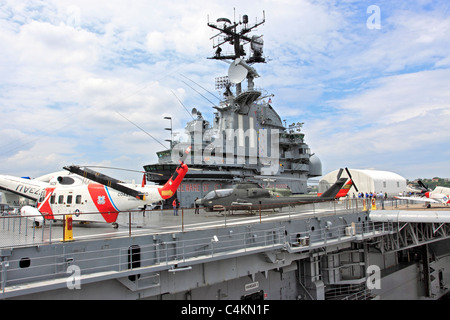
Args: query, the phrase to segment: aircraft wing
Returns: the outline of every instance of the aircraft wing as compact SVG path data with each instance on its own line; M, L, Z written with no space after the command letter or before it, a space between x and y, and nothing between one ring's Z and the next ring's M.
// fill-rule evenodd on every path
M425 202L438 203L442 203L439 201L437 201L433 199L424 197L402 197L396 196L393 198L399 199L415 201Z

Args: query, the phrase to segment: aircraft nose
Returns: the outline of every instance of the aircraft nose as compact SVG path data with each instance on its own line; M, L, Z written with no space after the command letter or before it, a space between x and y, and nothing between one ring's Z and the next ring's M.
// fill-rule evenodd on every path
M425 195L426 198L429 198L430 196L430 192L426 192Z
M203 203L203 199L197 199L196 201L195 199L195 204L198 205L202 205Z

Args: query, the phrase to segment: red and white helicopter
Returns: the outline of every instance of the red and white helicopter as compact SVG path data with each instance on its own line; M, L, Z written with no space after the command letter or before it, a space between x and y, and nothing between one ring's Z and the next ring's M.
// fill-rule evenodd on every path
M114 228L119 227L116 221L120 211L127 211L155 203L173 196L188 170L188 166L183 162L190 150L190 146L180 160L180 164L173 175L163 186L155 185L147 185L145 174L141 184L128 184L120 181L87 168L74 165L63 167L71 173L59 172L35 179L21 178L4 175L0 175L0 189L36 201L36 207L28 206L22 207L20 211L22 216L34 218L37 226L47 220L53 220L64 219L63 214L72 214L73 221L88 222L102 222L111 223Z

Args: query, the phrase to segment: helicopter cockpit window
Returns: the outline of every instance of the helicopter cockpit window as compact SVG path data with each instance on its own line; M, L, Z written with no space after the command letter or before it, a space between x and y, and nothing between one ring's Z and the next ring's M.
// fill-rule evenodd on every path
M207 200L209 200L215 198L216 194L215 191L213 191L209 192L209 193L205 195L204 199Z
M234 189L223 189L219 190L216 190L216 193L219 198L228 196L232 194L233 190Z

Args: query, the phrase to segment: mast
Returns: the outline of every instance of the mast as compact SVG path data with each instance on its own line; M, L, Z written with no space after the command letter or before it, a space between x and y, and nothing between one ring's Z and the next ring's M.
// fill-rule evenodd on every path
M228 75L228 79L221 78L216 80L216 87L226 87L225 96L230 95L231 91L229 89L231 85L236 85L236 95L241 94L241 82L247 78L248 82L248 90L253 90L254 86L253 79L260 76L251 65L255 63L265 63L265 58L263 55L263 41L262 36L248 35L252 30L265 23L265 14L263 10L263 20L257 21L253 25L249 25L247 15L242 15L242 21L232 23L228 18L218 18L215 23L207 23L208 26L220 32L209 39L214 41L213 47L215 49L215 55L207 59L222 60L230 64ZM223 53L222 45L228 44L232 46L234 52L230 53ZM244 46L250 43L251 52L250 56L245 60L246 54Z

